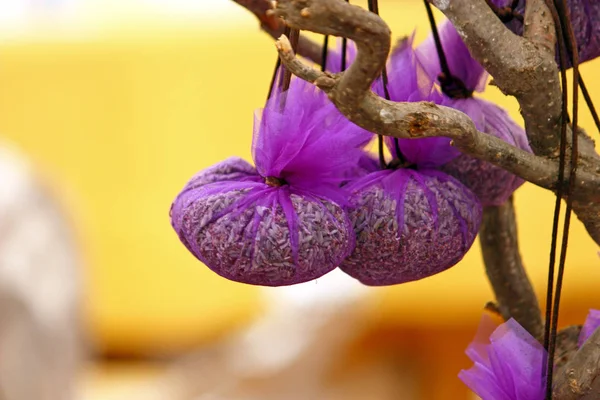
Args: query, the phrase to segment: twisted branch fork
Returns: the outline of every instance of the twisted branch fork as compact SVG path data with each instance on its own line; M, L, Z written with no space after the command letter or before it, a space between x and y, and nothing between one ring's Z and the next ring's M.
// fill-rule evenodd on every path
M293 28L349 38L357 44L357 58L347 71L339 74L324 73L306 65L296 58L286 37L282 35L276 43L282 63L297 76L321 88L341 112L352 121L370 131L399 138L416 138L438 136L449 137L462 152L497 165L541 187L555 191L558 184L567 185L568 171L563 182L557 184L561 113L561 91L554 54L556 37L551 15L543 0L529 0L526 8L524 37L515 36L503 25L484 0L428 0L451 20L473 55L492 75L495 83L505 94L514 96L519 102L527 133L534 155L514 147L496 138L478 131L471 120L459 111L429 103L398 103L385 100L370 92L371 84L383 70L390 48L390 30L381 18L342 0L281 0L273 4L267 0L233 0L254 12L261 21L261 27L275 37L283 31L283 24L275 23L277 16ZM519 281L528 280L523 268L515 241L489 240L482 237L482 246L487 254L486 265L504 317L516 316L535 337L540 333L540 318L529 318L540 311L530 286ZM592 141L580 130L580 163L572 196L574 210L595 242L600 244L600 157L595 153ZM587 387L577 386L577 382L588 382L598 376L598 368L589 369L590 357L584 357L582 350L576 353L561 371L556 387L561 394L570 393L571 398L583 398L569 388L579 388L579 393L587 392ZM505 239L514 233L514 213L510 205L487 209L488 220L481 229ZM308 45L298 47L299 54L318 62L321 55L317 45L307 40ZM594 335L585 347L600 346L600 335ZM515 303L512 298L528 298L525 302ZM506 280L506 273L513 270L512 278Z
M520 103L529 139L536 155L530 154L489 135L479 132L469 118L457 110L425 102L417 103L398 103L385 100L371 92L370 87L384 66L390 49L390 30L382 19L375 15L341 0L282 0L276 3L274 14L282 18L290 27L325 34L346 37L356 42L358 51L357 58L347 71L340 74L329 74L307 66L295 57L287 39L283 35L276 43L282 62L298 77L313 83L327 93L330 99L344 115L357 124L370 131L399 138L415 138L437 136L448 136L462 152L495 164L541 187L556 191L558 171L558 153L561 111L559 98L561 92L553 53L555 40L552 20L538 16L550 14L542 12L543 0L532 0L525 16L527 30L523 38L515 35L505 28L483 0L432 0L453 22L474 56L493 76L497 86L507 94L515 96ZM593 239L600 245L600 162L591 145L583 148L573 196L574 209ZM566 173L564 185L569 177Z

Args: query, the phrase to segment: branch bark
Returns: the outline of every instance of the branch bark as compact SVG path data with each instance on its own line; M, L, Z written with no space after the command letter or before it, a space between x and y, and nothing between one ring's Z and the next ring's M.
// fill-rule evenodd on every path
M270 0L232 0L253 13L260 22L261 29L275 39L276 39L284 33L285 25L282 20L274 15L273 11L273 2ZM322 60L322 49L321 45L314 42L305 36L301 35L299 39L297 50L298 54L320 65Z
M482 224L480 231L479 238L487 274L492 285L498 305L498 309L505 320L513 318L533 336L539 338L543 336L543 325L539 305L531 284L524 268L519 251L516 220L512 198L501 206L484 208Z
M554 399L567 400L588 400L597 399L600 392L600 329L597 329L583 345L566 365L563 369L559 371L555 377L553 395Z
M505 27L483 0L429 0L451 20L475 59L479 61L494 78L495 84L506 94L512 95L518 100L529 140L535 154L555 160L559 155L561 111L561 89L558 77L558 68L555 61L556 35L551 14L544 0L531 0L527 2L523 37L516 36ZM585 226L592 239L600 246L600 203L596 200L592 200L576 191L573 197L573 210ZM600 171L600 162L594 150L580 152L580 170L586 169L597 176ZM570 151L570 131L567 145Z
M549 98L558 101L560 93L557 77L557 68L553 57L539 50L547 46L514 35L502 25L483 0L455 0L449 1L433 0L434 4L450 4L442 10L456 19L464 18L462 31L474 34L466 40L476 42L474 56L483 57L480 61L490 69L506 91L519 97L532 144L542 156L532 155L476 130L471 120L459 111L427 103L395 103L380 98L370 91L370 86L385 64L390 47L390 32L385 22L375 15L341 0L279 0L274 14L281 17L293 28L349 38L356 43L358 52L355 61L348 70L340 74L323 73L305 65L295 58L288 41L283 37L276 43L283 63L297 76L313 83L325 91L339 110L352 121L366 129L379 134L404 138L448 136L461 151L499 166L539 186L555 191L559 165L556 160L559 138L560 104L550 104ZM596 161L580 165L574 191L574 210L594 240L600 245L600 167ZM481 16L484 21L474 21L470 13ZM553 89L545 95L540 95L540 89ZM491 40L485 36L491 32Z
M451 138L454 145L464 153L497 165L537 185L550 190L555 190L558 173L558 163L554 161L528 153L497 138L478 131L468 116L455 109L426 102L400 103L389 101L381 98L370 91L370 85L382 64L375 64L370 51L369 56L361 58L361 42L354 37L349 37L357 42L358 52L357 59L345 73L333 74L319 71L304 64L295 57L288 40L283 35L276 43L282 61L293 74L316 85L324 91L341 112L358 125L372 132L399 138L418 138L443 136ZM596 202L600 201L600 176L581 169L578 173L577 193ZM567 183L568 175L563 183Z
M558 78L558 68L555 61L554 53L556 38L551 16L543 0L528 1L525 17L525 37L517 36L507 29L483 0L430 0L432 4L442 11L454 25L472 54L494 78L494 82L505 94L512 95L518 100L531 146L535 154L555 158L559 156L561 111L561 90Z

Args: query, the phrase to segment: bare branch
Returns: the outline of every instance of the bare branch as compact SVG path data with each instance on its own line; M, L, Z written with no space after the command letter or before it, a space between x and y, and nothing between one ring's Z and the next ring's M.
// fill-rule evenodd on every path
M555 377L554 386L553 398L564 400L572 400L597 399L600 392L600 329L597 329L564 367Z
M552 16L546 4L545 0L529 0L526 7L524 23L524 32L523 36L531 42L539 47L541 52L554 55L557 40Z
M451 21L457 29L474 58L478 60L493 77L496 85L506 94L515 96L519 102L532 149L539 156L557 157L559 152L561 111L561 90L557 76L558 70L554 55L555 31L548 9L542 17L543 0L535 0L528 2L526 15L527 35L536 37L535 42L514 34L507 29L483 0L431 0Z
M477 131L469 118L456 110L427 103L395 103L382 99L371 92L370 86L384 66L390 46L390 32L385 22L375 15L341 0L280 0L274 12L292 27L324 34L346 37L356 42L358 52L356 60L346 72L339 74L322 73L306 66L296 59L284 37L277 44L281 59L288 69L301 78L312 82L326 92L338 109L352 121L366 129L376 133L400 138L442 136L453 138L454 145L465 153L499 166L539 186L555 191L558 172L557 154L559 141L560 103L560 88L557 78L557 67L552 54L542 50L554 40L552 35L546 45L542 39L534 43L513 34L504 27L483 0L433 0L433 4L446 5L443 10L455 23L476 57L488 68L504 91L515 95L520 102L530 140L538 156L527 153L491 136ZM595 153L590 157L582 157L573 194L574 211L583 222L594 240L600 244L600 167Z
M554 376L558 377L563 371L566 366L577 352L579 347L578 342L582 327L581 325L572 325L562 329L557 333L556 342L556 348L554 362L554 369L555 373Z
M513 318L533 336L539 339L543 334L543 325L539 305L531 284L524 268L519 251L516 220L512 198L501 206L484 208L482 224L480 231L479 238L487 274L495 294L499 311L505 320Z
M368 57L361 57L361 50L365 45L357 35L351 38L356 41L359 52L356 60L346 72L339 74L324 73L304 64L295 57L288 40L283 36L276 43L282 61L293 74L316 85L323 90L342 113L356 124L372 132L400 138L417 138L443 136L451 138L455 146L463 152L501 167L539 186L552 190L556 189L556 177L558 173L558 163L529 153L513 146L495 137L478 131L469 117L457 110L427 102L417 102L401 103L389 101L381 98L370 91L371 82L377 74L368 70L378 68L381 64ZM577 193L590 199L600 200L600 175L578 170ZM340 89L342 82L362 82L363 91L351 90L345 86ZM301 29L319 29L318 22L316 27L311 24L291 25ZM337 0L327 0L317 4L339 3ZM347 16L348 20L356 21L357 17ZM341 33L329 28L329 32ZM324 25L320 30L327 30ZM384 50L379 54L387 54Z
M261 28L272 37L276 39L284 33L285 23L272 12L273 8L271 0L232 0L235 2L250 11L256 16L260 23ZM321 46L308 38L301 35L298 44L298 54L312 61L317 64L321 64L322 56Z

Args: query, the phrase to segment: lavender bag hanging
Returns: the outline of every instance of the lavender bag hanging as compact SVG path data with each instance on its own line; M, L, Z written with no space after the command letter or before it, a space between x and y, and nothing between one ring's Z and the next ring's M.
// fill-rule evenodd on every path
M388 83L387 87L390 100L400 102L437 101L441 98L434 86L434 80L428 75L416 54L413 47L414 37L414 32L410 37L406 37L399 40L391 53L387 68L388 74ZM450 138L438 137L414 139L396 139L399 146L395 146L393 137L385 137L386 143L394 158L403 158L407 163L429 168L437 168L454 159L461 154L458 150L450 145ZM385 93L382 80L378 79L373 90L379 95L383 97ZM402 154L397 153L401 149Z
M396 141L392 138L386 138L385 142L396 160L378 170L356 179L345 186L351 193L349 212L356 234L356 248L340 267L345 272L365 284L375 286L397 284L421 279L448 269L459 261L471 246L477 234L481 220L481 206L475 195L455 179L433 168L456 157L458 152L450 147L446 138L402 140ZM389 91L385 90L383 79L378 80L374 86L374 92L396 101L412 101L429 100L433 87L433 82L421 69L412 47L412 37L402 40L394 50L388 67Z
M213 172L200 174L190 181L175 201L171 211L172 223L182 240L194 255L219 275L238 282L269 286L291 285L315 279L337 267L350 253L354 246L354 235L351 224L342 206L348 198L340 185L347 170L356 167L360 153L360 147L371 135L345 119L317 88L300 80L293 80L288 92L275 94L262 112L256 115L253 142L253 156L256 166L256 173L250 166L235 160L213 167ZM198 181L214 180L218 169L224 179L198 185Z
M347 188L351 193L349 215L356 233L356 248L340 267L345 272L365 284L375 286L397 284L421 279L446 270L461 260L474 241L481 221L481 205L473 194L458 181L440 171L432 169L417 170L410 168L386 169L372 173L349 184Z
M457 109L468 115L473 121L478 130L499 138L512 145L531 152L525 131L512 120L505 110L492 103L473 96L473 92L484 90L487 77L486 71L473 59L456 30L450 22L446 20L438 29L447 62L445 68L441 65L433 35L426 39L415 51L423 67L431 79L440 79L442 92L431 98L436 103ZM462 154L443 166L443 170L458 179L476 194L484 206L503 204L524 181L520 178L490 163L476 159L467 155Z

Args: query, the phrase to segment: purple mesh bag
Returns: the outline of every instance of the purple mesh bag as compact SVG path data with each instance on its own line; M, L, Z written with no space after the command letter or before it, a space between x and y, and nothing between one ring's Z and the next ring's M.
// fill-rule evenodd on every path
M468 370L462 370L459 374L460 379L483 400L541 400L545 399L544 381L542 374L543 363L548 355L542 345L512 318L494 329L494 324L489 317L484 317L474 340L465 352L474 363L473 367Z
M520 178L490 163L462 154L443 166L443 170L458 179L476 194L484 206L499 205L505 202L524 181ZM479 131L492 135L521 149L531 152L525 131L512 120L506 111L492 103L476 97L460 98L451 98L444 94L432 95L432 100L438 104L454 108L468 115L473 121ZM483 91L488 73L473 59L456 30L448 20L439 27L440 36L448 62L450 71L465 84L466 88L471 91ZM439 61L433 38L429 37L416 50L418 56L431 79L435 79L441 72Z
M345 186L351 193L349 215L356 233L356 249L339 267L346 273L367 285L376 286L397 284L421 279L448 269L462 259L477 235L481 219L481 206L475 196L457 180L437 170L427 169L418 171L411 169L387 169L371 173Z
M596 0L567 0L567 6L570 13L571 21L581 63L594 59L600 55L600 3ZM505 23L510 30L519 35L523 34L523 22L513 19ZM512 0L492 0L494 4L500 7L507 7L511 5ZM520 0L515 10L524 16L526 0ZM571 65L569 60L568 66L570 69Z
M185 198L189 193L211 183L231 181L238 182L248 181L259 182L262 180L254 167L244 160L238 157L231 157L195 174L186 185L184 190L177 197L171 206L170 212L171 222L180 239L189 251L193 251L183 232L183 219L185 215L185 206L188 203Z
M356 179L363 177L372 172L374 172L380 169L380 161L372 154L367 151L362 151L358 158L357 164L352 168L348 169L345 173L345 178L342 182L342 186Z
M171 215L173 225L182 240L194 255L216 273L226 278L243 283L270 286L290 285L315 279L337 267L351 252L354 246L354 235L351 224L343 207L348 195L339 186L348 170L356 167L362 146L372 135L348 121L331 105L323 94L311 85L299 80L293 80L290 88L285 94L275 94L261 114L256 115L253 142L253 153L257 174L231 176L228 172L227 179L199 185L198 180L206 181L205 174L189 182L175 201Z

